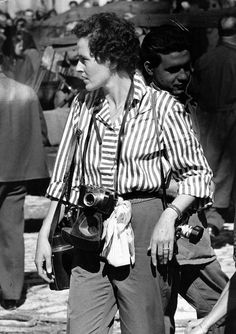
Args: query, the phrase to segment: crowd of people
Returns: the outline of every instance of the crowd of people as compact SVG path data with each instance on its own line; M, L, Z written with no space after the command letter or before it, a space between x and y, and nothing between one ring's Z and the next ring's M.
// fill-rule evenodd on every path
M170 334L176 332L174 319L179 294L195 309L198 320L191 322L186 329L187 334L222 333L232 334L236 327L231 313L236 309L234 298L230 299L235 287L235 275L230 279L223 273L211 243L224 227L224 213L235 201L234 183L235 163L234 152L236 51L236 17L229 14L220 19L218 28L219 38L217 46L196 59L190 33L186 27L176 21L151 29L140 29L127 20L113 13L99 13L78 22L73 30L77 45L59 61L61 85L54 101L55 108L67 104L70 110L46 194L52 201L39 233L35 261L39 275L50 284L53 280L51 259L52 251L48 240L53 217L61 197L71 149L75 143L76 149L68 203L63 202L66 208L78 209L76 224L95 212L108 224L112 220L118 226L120 221L129 216L125 230L131 231L133 249L130 253L130 264L116 267L101 247L96 251L80 248L80 243L73 244L76 250L71 273L68 307L67 334L112 333L115 313L119 310L121 334ZM29 181L49 179L44 147L48 144L47 127L37 89L42 57L30 32L33 13L30 20L20 17L14 22L0 12L1 40L0 68L1 130L0 153L5 162L0 168L0 227L1 235L0 270L1 306L12 311L20 305L24 278L24 222L23 207ZM81 189L92 185L95 191L105 190L111 199L113 211L111 217L95 205L92 209L81 204ZM194 241L185 231L186 226L190 232L201 231L199 239ZM70 6L76 6L76 1L71 1ZM80 137L75 139L79 131Z

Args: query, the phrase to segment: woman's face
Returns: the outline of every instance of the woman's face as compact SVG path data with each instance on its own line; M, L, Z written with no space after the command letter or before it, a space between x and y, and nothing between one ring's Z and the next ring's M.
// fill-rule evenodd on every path
M107 86L112 75L110 68L110 64L109 60L104 63L99 62L91 55L89 45L89 38L80 38L77 44L79 60L76 69L81 75L81 79L85 82L85 87L88 91L92 91L100 88L104 88Z

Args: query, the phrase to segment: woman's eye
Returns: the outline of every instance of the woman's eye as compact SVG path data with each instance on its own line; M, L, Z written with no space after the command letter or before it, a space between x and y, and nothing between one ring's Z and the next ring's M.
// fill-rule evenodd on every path
M86 61L87 60L83 57L79 57L79 60L83 65Z

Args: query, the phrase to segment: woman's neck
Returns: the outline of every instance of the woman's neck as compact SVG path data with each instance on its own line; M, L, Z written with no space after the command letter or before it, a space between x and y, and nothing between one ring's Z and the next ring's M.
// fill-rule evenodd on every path
M127 99L131 84L131 78L126 73L124 74L118 74L118 73L111 79L114 79L109 82L109 84L104 91L105 92L105 96L109 104L111 120L114 122L122 113L124 110L125 104Z

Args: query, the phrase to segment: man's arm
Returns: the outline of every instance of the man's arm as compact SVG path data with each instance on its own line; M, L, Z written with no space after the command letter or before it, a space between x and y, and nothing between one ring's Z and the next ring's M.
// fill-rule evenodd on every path
M186 329L185 334L204 334L208 332L209 328L227 314L228 302L229 293L230 281L229 281L225 287L220 297L209 314L205 317L201 319L194 320L189 323Z

